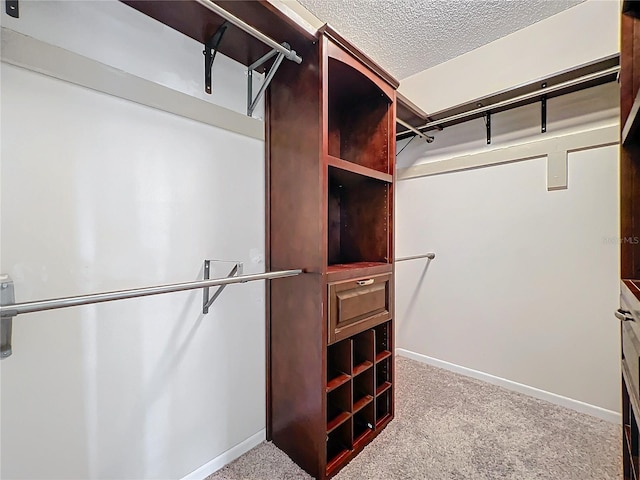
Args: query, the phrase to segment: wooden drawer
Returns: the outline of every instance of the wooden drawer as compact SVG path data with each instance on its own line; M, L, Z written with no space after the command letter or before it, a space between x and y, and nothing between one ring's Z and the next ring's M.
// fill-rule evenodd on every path
M328 343L332 343L351 336L359 332L390 319L391 315L390 301L392 284L391 285L392 274L384 274L363 278L353 279L346 281L328 283Z

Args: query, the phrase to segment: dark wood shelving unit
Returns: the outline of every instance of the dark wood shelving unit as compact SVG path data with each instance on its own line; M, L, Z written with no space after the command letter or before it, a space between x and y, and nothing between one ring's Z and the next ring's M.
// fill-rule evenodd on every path
M621 130L620 167L621 260L620 317L625 319L621 324L622 411L623 428L622 433L623 474L625 480L639 480L640 471L639 454L640 449L638 420L640 416L640 315L640 241L640 150L640 52L640 19L638 19L638 2L624 1L621 22L620 90Z
M269 268L276 269L293 264L307 272L293 280L271 281L270 296L268 389L270 393L268 415L268 437L313 477L323 480L334 475L385 427L394 416L393 385L393 209L395 158L395 89L398 83L327 25L304 53L303 65L282 64L271 85L267 99L268 222Z

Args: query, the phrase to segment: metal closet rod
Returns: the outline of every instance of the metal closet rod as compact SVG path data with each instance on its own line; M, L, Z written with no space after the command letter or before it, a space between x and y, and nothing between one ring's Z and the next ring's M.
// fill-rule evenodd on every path
M429 122L416 128L421 130L442 125L442 124L461 119L507 106L561 90L569 87L578 85L610 75L619 72L620 68L618 65L601 71L589 74L548 87L546 87L531 93L525 94L490 105L484 106L465 112Z
M419 131L419 130L412 126L408 123L399 118L396 118L396 122L415 134L430 143L434 141L434 137L429 136ZM400 132L401 134L407 132Z
M190 290L223 285L248 282L258 280L264 280L301 275L302 269L269 272L258 274L253 274L234 277L155 286L90 294L85 295L35 301L5 305L0 307L0 317L12 317L20 314L36 312L111 301Z
M283 46L261 32L228 12L210 0L196 0L196 2L233 24L255 38L281 53L288 59L298 64L302 63L302 58L293 50Z
M399 258L395 258L395 262L399 262L417 259L423 258L427 258L430 260L434 259L436 255L432 252L424 254Z

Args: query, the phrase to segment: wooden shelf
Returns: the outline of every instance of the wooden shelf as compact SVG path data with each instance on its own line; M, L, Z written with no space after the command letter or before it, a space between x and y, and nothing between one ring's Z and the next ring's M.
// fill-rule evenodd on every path
M352 263L335 264L327 266L327 273L332 273L346 271L357 270L367 268L377 267L384 266L389 266L389 270L391 268L391 264L383 262L354 262Z
M387 391L393 385L389 382L384 382L376 388L376 397L381 395Z
M379 418L376 422L376 430L382 429L392 418L392 415L389 413Z
M365 361L355 366L354 365L353 373L353 377L354 377L367 370L373 366L373 363L370 361Z
M137 0L120 0L124 3L195 40L204 45L215 33L225 20L205 7L192 0L171 0L159 1ZM267 1L216 1L216 3L233 15L256 28L279 43L286 42L298 51L303 50L315 40L315 33L302 24L297 23L288 16L283 14L277 6ZM270 51L270 47L236 27L232 25L225 33L218 49L221 53L247 66L251 64Z
M327 155L327 164L329 167L333 167L349 173L356 174L367 178L374 179L390 183L393 181L393 176L387 173L372 169L352 162L335 157L331 155Z
M354 403L353 408L353 412L354 414L359 411L367 405L373 401L373 397L370 395L366 395Z
M350 449L343 449L340 453L328 460L329 460L326 469L326 475L329 476L339 467L341 467L344 462L350 457L351 453Z
M333 378L329 381L327 383L326 392L328 393L334 390L344 384L348 382L351 378L351 376L343 373Z
M334 430L341 425L351 417L351 413L347 412L342 412L330 420L327 424L327 433L331 433Z
M354 450L357 449L361 448L374 438L375 434L375 430L366 430L354 439Z
M376 363L377 363L385 359L390 357L392 354L390 351L386 350L384 350L376 355L375 362Z

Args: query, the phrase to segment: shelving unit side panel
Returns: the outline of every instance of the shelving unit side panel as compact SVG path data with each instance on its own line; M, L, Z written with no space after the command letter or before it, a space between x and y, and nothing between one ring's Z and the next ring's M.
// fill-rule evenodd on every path
M270 349L271 350L269 380L271 396L271 421L273 442L313 477L324 471L326 443L325 392L325 334L322 319L322 275L306 273L295 277L278 279L271 282Z
M317 44L304 53L304 62L300 65L286 61L282 63L269 89L269 106L267 114L268 134L270 216L270 264L272 269L302 268L310 272L322 272L324 265L323 235L324 217L322 203L318 200L324 196L325 184L321 143L321 74L318 67L319 58Z
M395 198L396 170L395 166L396 162L396 115L397 109L396 92L392 91L391 96L392 102L388 118L389 124L390 139L389 154L389 171L393 177L392 181L388 189L388 196L387 200L388 204L388 227L387 231L388 237L387 243L388 247L388 256L390 263L394 263L395 253L394 235L395 225ZM395 313L392 307L391 312L392 318L394 318ZM393 289L391 296L393 300ZM395 265L392 267L395 269Z
M620 153L620 218L621 240L620 244L621 254L621 275L623 279L628 278L633 279L640 278L640 244L638 240L640 236L640 147L631 145L622 147Z

